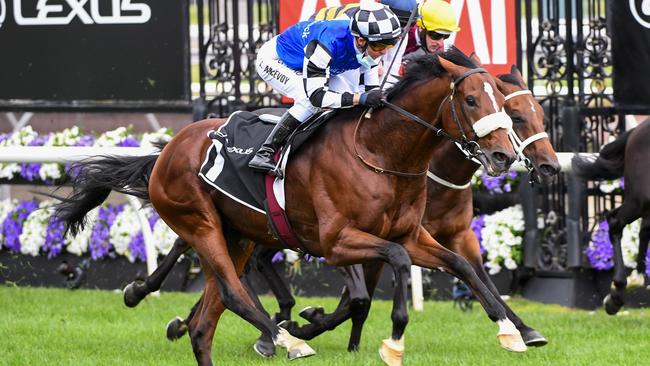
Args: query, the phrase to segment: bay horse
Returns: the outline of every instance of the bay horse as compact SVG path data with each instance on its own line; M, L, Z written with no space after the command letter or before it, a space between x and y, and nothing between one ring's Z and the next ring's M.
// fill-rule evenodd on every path
M286 211L293 228L302 240L305 250L315 256L324 257L328 264L340 266L383 260L392 266L397 281L391 316L393 327L390 337L382 342L379 353L387 364L401 364L404 348L403 337L408 318L406 303L408 274L412 263L428 268L442 268L463 280L474 292L490 318L499 326L498 338L502 346L513 351L524 351L525 346L517 329L507 317L505 309L480 280L466 260L441 246L420 224L425 205L425 175L435 147L447 139L458 141L469 153L479 157L490 174L497 175L507 170L516 156L507 134L511 120L500 112L504 99L491 78L458 50L453 49L438 56L425 56L410 64L395 93L387 95L386 108L375 110L367 122L365 110L357 107L341 111L329 121L296 153L286 169ZM279 248L280 244L268 231L266 217L205 184L198 176L200 165L211 142L205 135L227 123L222 119L207 119L184 127L158 154L142 157L108 157L78 164L71 195L58 205L56 214L74 234L83 228L85 214L104 200L112 190L148 199L165 222L198 253L206 279L206 289L189 327L193 350L198 364L210 366L212 338L219 318L225 309L231 310L260 330L278 346L286 348L291 359L309 356L315 353L304 341L292 336L257 309L238 277L253 248L246 239L261 245Z
M427 186L427 204L422 222L425 229L444 246L467 259L481 279L498 300L502 299L484 268L478 241L470 226L473 213L471 189L468 184L478 165L465 157L453 142L443 142L435 152L429 166ZM559 161L544 129L544 111L528 89L519 70L513 65L510 73L498 76L495 80L498 88L505 96L504 108L513 120L512 140L519 159L527 166L532 180L542 184L549 184L559 171ZM299 328L295 322L283 324L292 334L307 339L311 339L327 330L331 330L347 319L353 319L351 336L348 345L348 350L356 350L359 346L362 326L369 310L369 302L381 270L379 262L376 267L364 265L375 270L368 282L363 282L365 277L361 268L351 268L343 271L348 284L342 300L334 313L325 315L322 309L307 308L302 310L300 315L313 323ZM268 284L279 303L279 312L273 317L276 322L289 321L295 300L283 280L274 269L271 260L278 250L258 246L249 260L248 267L257 269ZM181 254L190 247L179 241L161 264L162 277L159 272L142 282L134 282L125 289L125 301L128 306L134 306L149 293L160 288L163 279ZM548 342L541 333L526 325L503 301L502 303L508 313L508 318L513 321L527 346L543 346ZM186 319L176 318L167 325L167 337L174 341L184 334L198 304ZM271 340L261 336L255 344L255 350L266 358L275 354L275 348ZM472 58L476 63L480 63L477 58Z
M610 180L624 177L625 186L623 204L606 214L606 219L609 225L609 235L613 248L614 275L609 294L604 298L603 303L606 312L611 315L616 314L624 304L624 296L628 281L622 253L621 242L622 233L625 226L640 218L643 218L639 238L639 252L637 257L636 275L629 279L643 284L646 265L645 261L650 237L650 143L650 119L646 119L639 126L620 135L612 142L605 145L595 160L576 154L572 159L572 173L578 177L588 180Z

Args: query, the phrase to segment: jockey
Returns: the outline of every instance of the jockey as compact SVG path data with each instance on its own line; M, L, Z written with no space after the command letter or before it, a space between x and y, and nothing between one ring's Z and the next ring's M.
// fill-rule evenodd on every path
M370 2L362 4L351 20L309 21L298 23L267 42L260 48L256 61L256 69L261 78L271 85L276 92L294 99L294 105L285 113L249 164L252 169L263 172L267 172L275 168L273 157L276 150L284 143L291 132L322 108L343 108L358 105L377 107L383 96L382 91L375 89L379 85L378 68L375 59L381 56L397 43L401 32L399 21L395 14L382 4ZM364 92L337 92L330 89L329 83L343 72L355 69L361 69Z
M408 43L415 43L415 31L416 27L412 27L409 33L409 39L404 41L400 48L392 48L381 58L379 74L382 81L384 77L388 77L387 84L384 88L385 89L395 83L399 78L399 72L402 59ZM310 17L311 20L328 20L346 18L351 19L356 11L359 9L359 3L353 3L337 7L326 7L321 9ZM411 13L414 8L416 9L418 5L416 0L382 0L379 2L385 5L398 17L402 28L406 27L408 21ZM351 70L344 73L330 84L330 88L334 90L352 90L359 84L358 80L360 76L358 70ZM392 65L391 70L384 70Z
M461 30L457 25L457 19L450 3L443 0L425 0L419 7L419 11L420 17L417 23L418 27L417 36L414 43L410 43L406 50L407 58L415 57L425 53L437 53L445 50L445 42L452 34Z

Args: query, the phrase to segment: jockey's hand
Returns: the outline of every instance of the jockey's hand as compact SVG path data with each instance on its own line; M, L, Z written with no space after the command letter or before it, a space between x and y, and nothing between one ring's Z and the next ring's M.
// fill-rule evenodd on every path
M359 105L366 106L372 108L378 108L381 104L381 100L385 97L380 89L374 89L367 92L361 94L359 100Z

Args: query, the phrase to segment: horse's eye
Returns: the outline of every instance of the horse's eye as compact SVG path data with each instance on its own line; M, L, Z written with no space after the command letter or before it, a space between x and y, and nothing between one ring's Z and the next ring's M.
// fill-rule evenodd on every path
M466 102L468 106L473 107L475 107L477 104L475 98L472 96L467 96L465 99Z

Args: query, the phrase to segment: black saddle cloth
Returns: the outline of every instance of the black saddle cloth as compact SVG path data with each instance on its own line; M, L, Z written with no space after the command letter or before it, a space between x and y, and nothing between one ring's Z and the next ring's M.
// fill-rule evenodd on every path
M240 111L232 114L224 125L215 131L211 131L207 136L213 140L213 144L207 151L206 156L200 170L199 175L204 181L236 201L259 212L264 213L264 201L266 197L264 182L265 174L257 172L249 168L248 164L272 130L276 121L268 119L260 119L260 113L244 111ZM294 154L300 146L304 144L333 113L326 112L304 123L300 127L289 139L286 146L291 146L290 151ZM281 115L282 110L272 110L266 109L259 112Z

